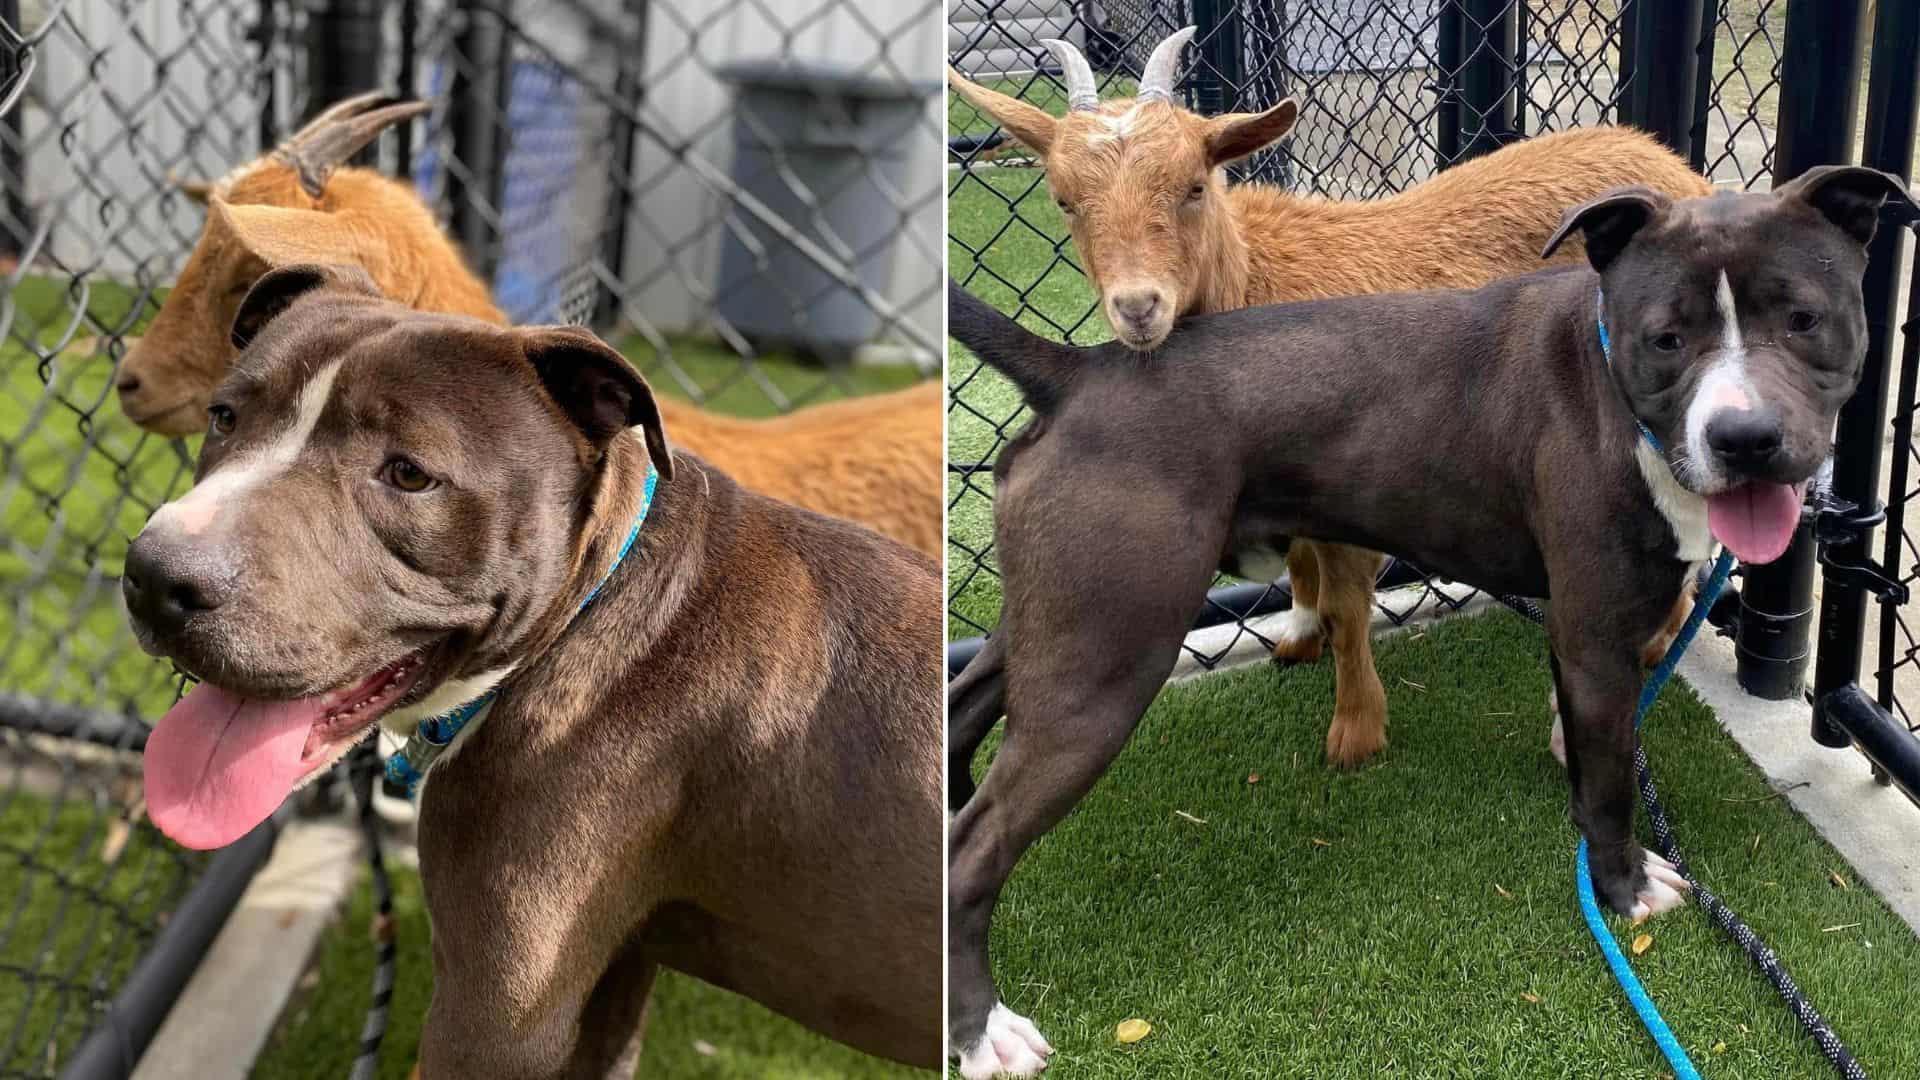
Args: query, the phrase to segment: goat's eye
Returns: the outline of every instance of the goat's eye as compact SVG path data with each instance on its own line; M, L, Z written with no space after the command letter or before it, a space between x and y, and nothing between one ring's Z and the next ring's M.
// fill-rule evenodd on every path
M235 427L237 420L237 416L233 409L227 405L215 403L209 406L207 410L212 433L223 435L230 433Z
M1186 195L1189 202L1198 202L1202 200L1206 193L1206 185L1202 183L1193 184Z
M1062 213L1068 216L1073 216L1076 212L1074 206L1065 199L1057 198L1055 200L1056 205Z
M438 482L416 463L402 455L391 458L381 467L380 479L389 486L406 493L420 493L437 486Z
M1804 310L1796 310L1790 314L1788 324L1789 330L1794 333L1805 333L1810 332L1820 325L1821 317L1818 313Z
M1683 340L1677 333L1667 332L1655 336L1649 341L1653 348L1661 352L1671 353L1679 351L1683 346Z

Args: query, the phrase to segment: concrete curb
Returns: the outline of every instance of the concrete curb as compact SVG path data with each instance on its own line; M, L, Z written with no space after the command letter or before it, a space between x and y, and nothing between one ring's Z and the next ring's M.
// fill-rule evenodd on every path
M284 828L270 860L254 878L135 1069L133 1080L244 1080L279 1021L309 963L323 931L335 920L362 863L358 831L344 823L295 821Z

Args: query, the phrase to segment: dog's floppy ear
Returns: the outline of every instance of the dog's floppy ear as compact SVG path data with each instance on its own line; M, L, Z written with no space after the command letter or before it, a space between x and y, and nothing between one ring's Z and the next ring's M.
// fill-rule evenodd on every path
M1541 253L1541 259L1549 258L1576 227L1582 231L1588 260L1596 271L1603 271L1621 252L1637 231L1671 204L1665 195L1644 187L1635 186L1611 190L1566 211L1559 226L1547 242Z
M1264 112L1227 114L1212 118L1207 122L1206 139L1210 165L1220 166L1242 159L1264 148L1285 135L1293 127L1298 115L1298 107L1293 98L1287 98Z
M230 339L235 349L245 349L267 323L282 313L303 294L323 288L355 292L375 297L381 296L379 289L364 271L354 266L299 264L270 271L255 282L242 301L230 330Z
M663 480L672 478L672 461L660 414L649 385L624 357L590 331L578 326L531 327L518 332L525 355L550 397L579 430L598 457L617 434L635 426L641 427L649 456Z
M1870 242L1875 232L1882 205L1891 200L1910 214L1917 208L1901 177L1863 166L1826 165L1811 168L1792 181L1775 190L1776 197L1806 202L1863 246Z

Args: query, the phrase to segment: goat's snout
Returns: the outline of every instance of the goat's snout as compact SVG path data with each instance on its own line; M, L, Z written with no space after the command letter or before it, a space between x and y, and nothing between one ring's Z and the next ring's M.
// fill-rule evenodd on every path
M1741 475L1764 474L1783 450L1784 432L1780 417L1771 409L1727 409L1717 411L1706 425L1705 436L1707 444L1721 464L1730 472Z
M192 617L219 609L232 598L238 586L234 564L217 545L204 544L174 532L150 529L137 538L129 548L122 578L122 592L130 615L147 630L162 636L179 632Z
M1114 290L1108 298L1110 318L1118 335L1125 344L1136 347L1150 347L1164 337L1170 305L1162 291L1155 286L1137 286Z

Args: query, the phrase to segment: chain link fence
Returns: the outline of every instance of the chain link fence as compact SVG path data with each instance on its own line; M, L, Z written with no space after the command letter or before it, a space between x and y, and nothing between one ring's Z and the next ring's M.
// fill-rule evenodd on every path
M1104 96L1129 95L1153 46L1183 25L1198 26L1175 87L1187 106L1205 114L1264 109L1291 95L1300 102L1299 119L1287 138L1233 168L1235 182L1258 179L1301 194L1344 199L1377 198L1401 191L1452 163L1536 133L1621 121L1632 87L1634 0L1298 0L1269 4L1175 0L1006 4L961 0L951 14L950 65L970 78L1059 114L1066 100L1055 62L1039 40L1063 37L1086 52ZM953 277L1042 331L1084 344L1110 337L1037 163L967 102L949 93L949 248ZM1702 25L1700 86L1694 119L1696 164L1721 181L1754 186L1769 175L1784 0L1718 0ZM1016 394L971 358L957 357L949 373L949 634L957 639L986 633L998 619L1000 589L991 533L992 460L1025 419ZM1248 586L1222 577L1197 625L1228 628L1188 640L1191 659L1208 668L1253 643L1271 649L1254 616L1284 604L1285 584ZM1377 602L1382 617L1396 626L1416 616L1458 609L1476 595L1395 560L1383 570Z
M150 513L189 486L198 439L163 439L129 423L115 397L116 374L198 242L205 212L173 182L217 179L276 145L332 99L373 87L409 89L434 107L363 158L387 171L408 173L502 309L517 321L589 322L627 353L660 389L730 415L768 416L840 397L904 387L939 371L942 182L937 161L939 4L822 0L408 0L0 0L0 607L0 1078L58 1076L89 1050L111 1005L116 1055L138 1054L154 1024L127 1026L124 997L156 954L169 951L175 993L225 913L191 910L218 876L227 906L270 847L271 836L232 866L173 847L143 820L138 755L150 722L180 695L182 678L136 648L117 598L126 546ZM198 948L162 949L169 927L205 923Z

